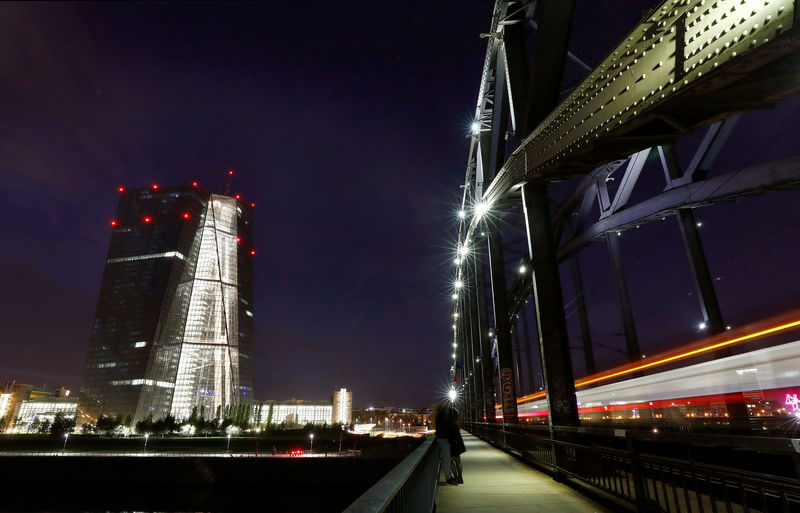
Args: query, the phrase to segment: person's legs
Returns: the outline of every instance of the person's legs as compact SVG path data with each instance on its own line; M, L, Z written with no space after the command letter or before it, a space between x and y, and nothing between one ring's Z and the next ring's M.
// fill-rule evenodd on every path
M454 474L457 479L459 483L463 483L463 469L461 460L460 456L454 456L453 461L456 468Z
M441 457L442 466L445 474L446 479L449 480L453 478L453 474L451 469L450 460L450 448L449 441L445 438L440 438L436 440L439 445Z

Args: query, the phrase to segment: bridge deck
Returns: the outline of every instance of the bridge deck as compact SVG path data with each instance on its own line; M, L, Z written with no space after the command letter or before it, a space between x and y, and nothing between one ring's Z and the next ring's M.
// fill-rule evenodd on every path
M528 466L520 461L472 435L462 432L467 450L462 456L464 484L457 486L440 486L437 513L457 513L487 511L541 513L612 513L609 509L603 507L567 486L556 482L551 477Z

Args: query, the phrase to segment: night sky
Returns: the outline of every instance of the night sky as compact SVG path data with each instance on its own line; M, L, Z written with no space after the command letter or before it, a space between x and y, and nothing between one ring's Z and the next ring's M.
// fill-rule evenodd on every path
M354 391L354 406L383 405L425 407L438 398L448 372L452 308L449 296L459 200L469 141L466 136L474 110L486 45L477 35L489 29L493 0L464 2L281 2L238 4L0 4L0 270L4 291L0 298L0 378L79 389L117 198L117 186L182 185L197 179L203 187L223 193L227 169L235 169L232 192L257 205L255 212L255 383L257 399L328 399L332 390L346 386ZM798 193L783 192L698 211L713 273L719 276L723 314L740 321L798 306ZM622 240L643 348L694 337L698 311L676 224L650 227ZM720 159L720 173L797 151L800 102L792 98L773 111L747 114L736 130L733 149ZM579 0L573 32L573 44L590 63L597 63L654 2ZM608 351L597 350L600 363L613 361L622 346L604 246L595 245L581 255L591 317ZM580 69L568 66L566 83L579 77ZM662 305L682 307L680 320ZM573 298L565 283L565 303Z

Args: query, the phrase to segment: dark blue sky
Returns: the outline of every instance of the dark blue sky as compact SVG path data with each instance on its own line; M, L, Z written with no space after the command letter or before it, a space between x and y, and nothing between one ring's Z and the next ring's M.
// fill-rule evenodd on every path
M352 387L356 406L381 405L426 406L434 401L447 373L450 332L449 280L456 221L454 212L464 174L468 141L465 136L474 109L486 45L477 35L489 29L492 0L465 2L280 2L237 4L0 4L0 250L0 269L5 291L0 302L0 377L79 388L119 185L135 188L156 184L185 184L197 179L203 187L223 192L226 169L236 170L232 191L256 203L256 397L326 399L334 388ZM597 62L653 2L580 1L573 40L584 56ZM603 270L588 271L587 285L603 284Z

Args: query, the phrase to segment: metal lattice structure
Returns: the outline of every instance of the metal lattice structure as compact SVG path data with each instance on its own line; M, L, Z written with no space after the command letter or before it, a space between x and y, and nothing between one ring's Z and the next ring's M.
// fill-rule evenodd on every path
M728 175L710 177L708 173L742 113L765 108L800 92L800 7L795 0L666 0L658 3L602 61L559 103L565 60L580 61L569 51L569 35L575 1L497 1L493 13L484 65L475 112L461 206L454 288L453 369L469 419L492 422L499 402L505 423L517 423L517 382L512 333L520 308L531 297L535 304L542 367L551 427L579 424L558 264L572 259L573 283L580 287L580 271L573 255L587 244L602 239L606 241L623 322L628 356L637 359L640 353L617 243L618 233L667 216L677 217L697 289L702 314L712 334L725 329L692 209L774 189L800 186L800 156L755 165ZM528 253L510 287L506 284L503 235L497 220L517 217L523 220ZM665 183L660 193L633 204L630 197L648 158L659 158ZM701 129L707 130L687 167L681 169L672 143ZM548 186L580 175L584 176L557 210L551 213ZM578 302L587 371L595 367L583 300Z

